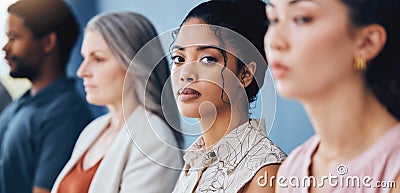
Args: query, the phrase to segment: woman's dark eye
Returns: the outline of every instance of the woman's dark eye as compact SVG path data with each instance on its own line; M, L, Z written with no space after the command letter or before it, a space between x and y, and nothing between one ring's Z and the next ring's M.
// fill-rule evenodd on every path
M312 21L312 18L311 17L297 16L299 17L295 17L294 20L295 22L299 24L303 24L308 23Z
M200 62L208 64L212 64L217 63L217 59L213 57L209 56L205 57L203 57L200 61Z
M180 64L186 61L185 60L183 57L179 56L172 56L172 60L174 64Z

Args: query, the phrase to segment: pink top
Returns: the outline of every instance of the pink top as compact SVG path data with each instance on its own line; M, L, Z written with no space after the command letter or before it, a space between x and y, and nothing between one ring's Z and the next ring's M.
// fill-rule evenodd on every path
M373 146L354 158L338 166L335 171L331 171L332 177L332 185L330 185L329 180L325 180L324 187L328 186L329 192L346 193L362 193L366 192L371 193L390 193L394 185L399 188L400 184L393 184L400 173L400 125L396 125L382 136ZM309 178L305 180L305 185L301 183L296 183L298 178L301 181L310 176L309 170L313 154L318 146L320 140L318 135L314 135L302 145L294 150L288 157L282 165L279 172L282 179L288 179L285 181L282 180L281 185L277 185L285 192L297 192L306 193L309 189L308 183ZM320 179L316 179L319 184L323 181Z

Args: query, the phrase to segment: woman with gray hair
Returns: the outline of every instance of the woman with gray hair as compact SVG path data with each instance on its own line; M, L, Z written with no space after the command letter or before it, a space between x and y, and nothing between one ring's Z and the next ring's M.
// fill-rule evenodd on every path
M163 54L160 41L156 38L157 34L151 23L144 17L138 14L130 12L100 14L90 20L86 28L81 51L84 59L76 74L83 79L86 95L86 100L91 104L107 106L109 113L98 118L88 125L81 134L76 144L70 159L58 177L52 190L53 193L94 192L110 193L119 192L171 192L179 175L179 171L173 169L183 167L179 149L182 143L182 137L179 131L178 111L174 101L167 101L173 97L161 97L165 94L172 96L171 84L168 78L170 74L167 61ZM161 101L171 106L165 107L161 105ZM161 112L167 108L166 113Z

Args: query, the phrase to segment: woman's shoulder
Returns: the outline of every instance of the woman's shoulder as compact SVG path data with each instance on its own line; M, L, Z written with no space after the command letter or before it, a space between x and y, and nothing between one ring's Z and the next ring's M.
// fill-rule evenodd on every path
M147 110L142 107L134 111L131 115L127 123L127 129L128 135L123 135L126 140L133 144L130 149L130 155L134 160L143 156L149 159L158 164L166 166L170 166L174 168L181 168L182 164L180 158L178 161L177 157L181 157L180 150L176 149L177 145L177 142L170 128L167 123L157 115Z
M400 141L398 140L400 137L400 123L386 133L376 142L368 149L356 157L346 162L346 166L349 167L349 173L372 176L376 179L387 179L394 180L400 173L400 165L398 164L400 161Z
M286 157L286 154L266 136L265 127L257 122L258 126L256 128L253 121L249 124L247 123L238 128L227 135L223 140L217 147L218 151L217 150L218 154L225 153L221 150L225 150L227 155L225 156L228 163L233 163L230 170L236 170L236 172L242 173L247 175L252 176L261 168L268 165L277 165L281 164Z
M177 143L170 127L162 118L141 106L132 113L127 121L127 125L129 133L129 137L138 145L140 144L143 147L152 147L156 145L163 145L175 147L177 146Z
M141 106L139 106L130 116L127 121L127 124L130 130L134 131L140 129L141 131L142 132L156 134L161 138L166 139L167 139L174 136L173 135L169 126L164 120L154 113L149 110L148 110Z
M267 158L269 157L273 157L274 162L270 164L279 164L283 162L286 158L287 156L285 152L279 147L275 144L267 137L265 137L258 143L253 147L250 153L250 155L254 155L256 154L261 155Z
M251 149L247 153L240 148L236 148L229 156L230 157L226 163L228 175L233 177L227 181L231 181L232 187L228 188L233 192L236 192L243 188L247 184L254 178L255 178L258 172L263 170L269 170L265 168L277 167L275 165L280 165L286 157L286 155L277 145L273 144L271 140L266 137L264 137L253 146L249 148ZM244 158L239 156L244 153ZM234 153L236 149L238 152ZM268 174L271 175L276 175L274 174ZM234 164L229 164L232 162Z
M252 120L249 125L251 129L250 129L248 134L245 135L254 136L252 140L254 140L253 147L249 147L251 148L247 156L247 157L251 157L251 159L258 157L263 160L269 164L280 164L287 156L285 152L279 147L275 144L267 137L266 130L265 121L262 119L258 120Z

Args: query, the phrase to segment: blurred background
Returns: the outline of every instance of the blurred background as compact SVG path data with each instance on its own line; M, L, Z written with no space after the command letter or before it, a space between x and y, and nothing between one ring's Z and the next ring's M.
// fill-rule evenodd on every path
M259 98L252 111L252 118L262 117L266 119L267 131L271 140L283 149L286 153L290 153L294 148L302 143L313 134L312 127L302 107L298 102L286 100L275 95L275 90L273 86L273 80L268 72ZM191 8L204 1L198 0L170 0L166 1L160 0L112 0L65 0L72 8L83 30L87 21L96 14L104 12L121 11L131 11L139 13L147 17L155 26L159 33L163 33L180 26L179 25ZM0 79L11 95L14 100L22 95L30 86L29 80L21 79L14 79L8 76L9 69L4 59L4 52L1 50L0 59ZM0 44L2 48L7 41L6 32L7 7L17 0L0 0ZM67 71L69 77L76 77L76 72L82 59L80 55L80 46L82 42L82 33L80 38L75 46L75 49L70 59ZM96 116L106 113L106 108L94 106L88 104ZM185 147L189 146L199 135L191 135L185 137ZM82 83L78 82L77 86L84 98L84 93ZM195 125L189 129L199 129ZM186 121L193 122L193 120L184 119ZM199 133L191 131L189 133Z

